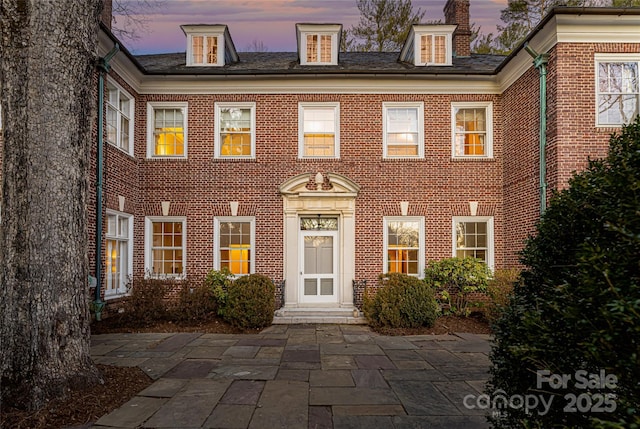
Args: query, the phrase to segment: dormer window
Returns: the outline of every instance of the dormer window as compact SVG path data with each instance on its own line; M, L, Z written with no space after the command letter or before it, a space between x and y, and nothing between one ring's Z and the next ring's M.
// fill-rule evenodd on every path
M300 56L300 65L336 65L338 62L338 46L339 38L342 27L340 24L296 24L299 57Z
M447 60L447 50L446 35L433 35L420 35L420 64L446 64Z
M423 25L418 24L413 25L407 40L401 52L401 60L412 63L417 66L448 66L452 65L452 36L456 26L454 25Z
M181 27L187 37L187 43L186 66L223 66L238 61L238 57L226 25L183 25Z
M192 49L191 56L191 65L218 65L219 56L218 55L218 36L195 36L191 36L191 45Z

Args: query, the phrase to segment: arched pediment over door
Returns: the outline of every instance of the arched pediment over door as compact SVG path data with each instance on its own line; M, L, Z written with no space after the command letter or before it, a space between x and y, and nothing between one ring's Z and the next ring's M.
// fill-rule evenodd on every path
M285 307L328 307L353 308L353 297L352 282L355 277L355 204L360 188L354 181L340 174L322 172L301 174L286 180L278 189L283 198L284 226L284 270L286 282L285 299ZM335 229L331 231L325 230L317 232L317 241L322 241L327 246L320 249L309 248L309 238L315 234L302 225L304 220L313 219L326 219ZM312 290L313 270L334 273L333 278L323 278L319 273L318 280L317 296L312 296ZM325 261L319 258L310 263L309 259L314 255L327 254Z

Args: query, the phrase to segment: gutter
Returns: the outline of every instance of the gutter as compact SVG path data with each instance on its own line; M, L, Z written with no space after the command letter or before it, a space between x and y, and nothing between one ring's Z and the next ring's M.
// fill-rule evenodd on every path
M102 249L103 227L103 219L102 215L103 207L103 197L102 193L103 187L104 150L104 78L110 69L109 61L116 55L120 49L119 43L115 43L112 49L103 57L98 59L97 66L99 72L98 93L98 131L96 162L96 217L95 240L95 275L96 279L95 298L93 305L97 321L101 321L101 312L104 307L104 303L101 298L102 266Z
M546 207L546 196L547 192L546 173L546 120L547 100L546 96L547 76L547 67L549 55L548 53L539 54L526 43L522 47L533 59L534 66L538 69L540 82L539 85L539 104L540 108L539 113L539 174L540 214L544 214Z

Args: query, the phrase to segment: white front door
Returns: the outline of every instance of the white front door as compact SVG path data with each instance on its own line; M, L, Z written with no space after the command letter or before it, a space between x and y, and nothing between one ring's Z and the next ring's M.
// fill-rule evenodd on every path
M338 243L337 218L301 218L300 245L301 252L300 283L301 288L300 292L301 302L312 303L336 303L338 298Z

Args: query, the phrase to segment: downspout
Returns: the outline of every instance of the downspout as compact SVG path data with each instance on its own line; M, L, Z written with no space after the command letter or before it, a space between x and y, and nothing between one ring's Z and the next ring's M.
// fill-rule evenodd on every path
M540 210L541 215L546 211L546 196L547 192L546 171L546 115L547 105L546 100L547 68L549 53L539 54L525 42L524 49L533 59L533 63L539 72L540 81L539 85L540 89L540 95L539 104L540 108L539 117L539 166L540 170L539 174Z
M95 239L95 276L96 280L95 295L95 299L93 303L93 308L95 312L97 321L101 321L101 314L104 304L101 298L102 256L102 243L103 219L102 215L103 207L103 167L104 161L103 157L104 147L103 137L104 133L104 79L105 75L110 69L109 62L117 53L120 49L119 44L115 43L112 49L103 57L98 59L97 67L99 72L98 91L98 118L96 166L96 216Z

